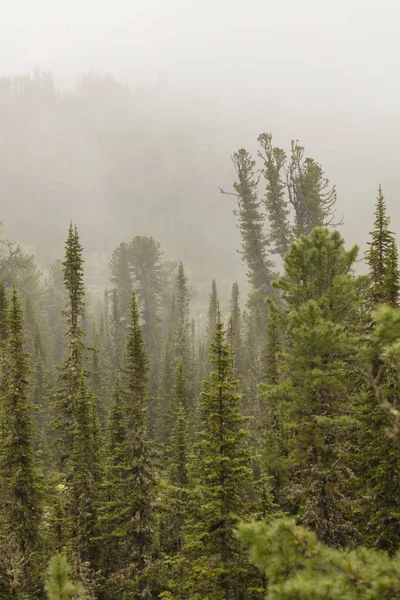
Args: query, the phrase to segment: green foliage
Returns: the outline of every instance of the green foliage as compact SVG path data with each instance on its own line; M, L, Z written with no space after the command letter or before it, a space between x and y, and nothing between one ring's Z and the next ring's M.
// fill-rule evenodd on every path
M258 139L261 149L258 154L264 160L264 169L262 171L267 182L266 192L264 200L270 229L270 241L273 245L273 252L283 256L287 251L292 236L288 219L289 213L288 205L285 195L285 183L281 178L282 174L287 158L285 152L281 149L272 146L272 134L265 133L260 135Z
M118 302L121 313L121 317L126 323L129 317L129 313L132 291L132 279L129 261L129 249L128 244L122 242L113 253L109 268L110 266L110 279L114 286L117 292Z
M58 443L60 451L61 464L67 464L71 456L74 437L73 433L75 425L75 414L77 399L79 395L81 374L83 368L84 350L82 322L84 311L84 295L82 247L80 244L78 230L70 224L66 245L65 259L63 263L64 282L68 295L68 304L64 314L66 318L68 327L67 333L68 355L61 371L60 378L61 388L57 391L56 400L57 404L56 423L56 430L58 434Z
M238 376L241 374L243 366L243 350L242 327L242 317L240 305L240 295L238 283L237 282L233 284L232 289L230 305L230 318L228 330L228 340L232 348L235 375Z
M308 237L302 236L292 244L284 260L285 272L275 285L280 289L287 309L280 311L279 320L287 338L279 371L274 370L273 377L280 376L284 385L267 386L266 397L269 407L265 441L267 453L272 449L273 467L270 473L275 476L275 485L281 494L279 482L286 478L285 469L289 469L285 495L291 509L299 513L302 521L313 529L321 540L333 545L344 545L352 539L354 532L349 518L350 494L348 483L353 476L346 459L351 449L349 442L353 425L349 402L352 389L351 371L349 367L355 356L355 341L349 331L356 304L357 283L351 271L357 252L357 247L348 252L344 248L344 239L337 233L316 227ZM274 308L274 320L279 316ZM274 344L272 335L268 345Z
M397 307L400 281L398 266L397 249L393 233L389 231L389 218L386 211L386 204L380 187L376 207L374 228L366 257L369 268L369 287L367 291L366 304L370 309L364 328L365 345L360 355L361 365L370 374L362 383L357 399L357 407L360 424L359 441L359 451L356 458L363 500L359 510L364 542L377 548L389 550L392 554L399 548L400 540L396 525L400 515L400 480L398 475L400 468L400 450L396 440L386 434L392 422L391 411L397 410L400 387L399 361L390 357L382 358L382 345L377 337L373 335L375 326L370 310L382 303Z
M107 543L111 556L105 551L105 569L108 576L106 590L107 594L117 594L123 597L146 597L150 595L148 573L154 536L154 499L155 495L154 454L153 446L147 432L147 358L144 346L143 335L139 322L139 313L135 294L132 293L130 321L127 342L127 355L122 391L117 377L114 393L114 403L109 423L108 434L108 445L110 456L107 466L107 475L106 494L103 512L108 539Z
M80 598L84 600L84 591L82 586L73 584L69 577L70 573L70 568L66 556L60 553L56 553L51 559L49 563L46 586L46 591L48 595L48 600L69 600L75 598Z
M272 270L273 264L267 259L267 245L265 235L263 231L263 217L260 210L260 203L257 192L257 185L258 181L255 174L255 162L244 148L233 154L233 162L237 175L238 181L233 185L237 198L237 209L235 213L239 219L239 225L242 237L242 255L248 269L248 275L249 281L254 290L255 294L265 297L271 293Z
M41 498L38 473L36 468L33 447L33 430L30 413L32 406L28 396L29 374L28 358L24 348L22 311L17 292L14 285L7 317L8 337L6 342L7 368L0 400L2 408L2 435L0 441L0 494L1 502L0 525L0 542L5 551L4 559L11 575L11 587L21 594L28 593L34 594L40 587L40 536L39 527L42 514Z
M268 581L267 600L366 600L387 600L398 597L400 593L400 584L398 574L400 563L399 555L390 560L386 553L370 550L360 547L353 551L332 549L320 543L314 534L303 527L297 526L293 520L285 518L276 520L269 524L265 522L243 524L238 528L240 540L249 547L251 560L265 573Z
M366 254L366 258L369 269L371 284L370 296L373 307L386 302L394 306L398 305L399 289L399 277L397 253L397 248L395 242L394 235L389 229L390 219L387 215L386 204L381 187L379 187L378 196L376 204L374 228L371 234L371 241L368 242L369 248Z
M223 326L219 312L210 355L213 370L208 381L204 382L200 400L200 428L196 460L194 468L198 482L198 506L195 514L191 515L188 531L187 552L192 558L190 587L192 596L203 595L209 598L238 598L248 583L249 573L233 533L233 528L241 517L245 515L246 498L250 487L251 473L246 445L245 419L240 412L240 396L237 392L237 382L233 379L232 350L225 340L226 333Z

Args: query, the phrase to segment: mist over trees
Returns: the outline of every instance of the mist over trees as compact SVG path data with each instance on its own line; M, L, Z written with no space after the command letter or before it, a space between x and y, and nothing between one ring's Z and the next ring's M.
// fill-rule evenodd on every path
M166 126L149 102L146 90L131 90L109 78L90 73L79 80L74 91L58 92L50 75L37 71L31 76L1 79L0 102L7 142L1 150L0 192L5 196L0 237L0 600L122 599L203 600L389 599L399 597L400 517L400 350L400 275L397 244L390 217L392 205L379 185L375 208L368 213L369 234L365 253L343 236L337 190L320 163L295 139L281 149L269 131L260 134L251 148L228 149L221 175L221 190L213 189L207 203L202 200L210 189L205 166L214 159L201 130ZM225 186L226 172L231 174L231 187Z

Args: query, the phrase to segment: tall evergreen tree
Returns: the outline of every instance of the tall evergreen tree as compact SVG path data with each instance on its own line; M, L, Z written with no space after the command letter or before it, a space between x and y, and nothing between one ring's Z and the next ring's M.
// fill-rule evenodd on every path
M5 287L0 279L0 394L2 398L5 391L5 379L7 371L6 364L6 341L8 334L8 317L7 319L8 303ZM1 439L4 427L3 418L3 411L4 409L2 401L0 404L0 439Z
M218 294L217 287L215 279L212 280L211 291L209 301L207 320L207 333L211 340L212 339L216 324L217 320L218 302Z
M48 596L48 600L70 600L79 597L83 599L83 590L82 586L73 584L69 576L71 570L65 555L58 553L51 558L49 564L46 585L46 589Z
M8 324L7 319L7 315L8 305L5 287L2 281L0 279L0 343L4 342L7 336Z
M18 597L36 597L40 589L40 536L39 529L42 513L39 481L33 448L33 430L30 413L33 406L28 398L29 374L28 357L24 349L22 308L14 285L7 320L9 336L7 340L7 370L1 401L3 408L3 435L0 442L0 473L1 517L0 528L1 544L3 548L11 547L8 559L8 568L11 580L11 586Z
M270 240L273 245L273 252L283 256L286 252L292 239L292 234L288 218L289 212L288 204L285 195L285 183L282 179L282 171L284 170L287 158L283 150L272 145L272 134L264 133L259 136L258 140L260 145L259 156L263 159L264 165L263 173L267 183L264 199L269 225L269 236Z
M238 205L235 213L238 217L242 240L242 255L248 269L248 277L257 302L263 304L264 298L271 294L272 270L273 265L267 256L267 245L263 225L264 220L260 210L260 202L258 198L257 187L258 181L255 174L255 162L245 150L241 149L233 155L233 163L239 180L233 185Z
M97 564L98 547L95 539L97 532L97 514L98 494L100 475L99 471L98 434L97 412L93 396L88 389L85 374L82 370L80 375L78 395L75 399L74 408L73 447L72 449L71 464L67 476L67 511L70 541L70 547L73 552L77 564L87 563L93 567Z
M109 268L110 266L110 279L117 292L119 308L121 314L121 318L124 323L128 323L131 297L132 291L132 277L129 259L129 246L125 243L121 243L113 253Z
M232 348L235 375L238 376L241 374L243 365L243 351L242 328L242 316L240 306L240 297L239 286L237 282L235 282L232 287L230 306L230 319L228 331L228 340Z
M147 571L149 566L154 533L154 525L153 508L155 492L154 464L152 443L148 436L146 403L147 399L147 358L144 347L143 335L139 322L139 315L135 293L132 294L130 326L127 341L127 359L125 371L125 407L127 434L126 466L124 483L125 497L125 504L123 508L124 521L120 528L124 535L124 544L126 560L126 564L131 565L130 573L134 583L133 597L147 597L151 595L148 585Z
M171 410L173 418L173 424L169 441L169 456L168 479L164 497L164 505L161 532L161 542L163 551L170 556L183 553L184 547L184 526L188 512L189 486L189 424L188 401L188 388L184 372L182 359L178 361L175 374L174 391L174 401Z
M195 393L194 386L194 369L192 349L191 323L189 306L190 300L190 293L187 278L181 261L178 268L173 299L172 320L172 337L174 361L174 371L179 360L181 359L183 363L184 372L188 382L188 394L189 400L193 405Z
M77 400L80 392L80 381L84 357L84 344L83 340L84 334L81 323L84 310L84 293L82 247L80 243L77 228L70 224L66 245L65 259L63 263L64 281L68 294L68 306L64 312L68 327L67 333L68 355L61 372L61 387L57 393L57 403L56 426L60 451L61 464L65 464L69 459L72 453L73 441L73 432L75 425L75 412Z
M286 386L281 390L289 451L290 482L287 493L303 521L315 530L320 538L330 544L343 545L351 541L353 532L349 512L351 496L349 488L349 457L352 447L349 441L352 429L350 396L352 392L351 365L355 360L355 343L350 333L356 305L357 282L351 271L357 255L357 247L346 252L343 238L336 232L330 232L326 229L317 228L307 237L303 236L293 243L285 257L285 272L276 285L282 291L286 306L280 317L288 340L282 359L282 371Z
M135 236L129 244L129 254L133 283L143 323L142 325L145 348L149 358L149 391L151 395L156 395L161 356L160 349L160 314L166 280L166 274L162 258L163 254L160 243L151 237Z
M309 235L315 227L324 227L333 224L337 196L335 187L329 188L329 181L325 176L320 165L312 158L304 157L304 147L300 146L298 141L292 141L290 159L286 169L286 180L289 204L294 208L294 233L296 237L300 235Z
M226 599L243 597L248 579L249 571L233 531L238 519L245 514L246 499L250 484L251 474L245 441L246 435L244 428L245 420L240 413L240 396L237 392L237 384L233 376L231 347L226 343L226 332L223 326L219 311L211 351L211 357L213 368L209 380L205 382L200 399L200 426L198 450L195 468L198 479L200 505L191 524L192 528L188 544L188 552L192 553L192 577L189 585L195 593L211 599L222 598Z
M371 283L370 297L372 302L373 307L386 302L391 296L396 302L398 298L398 269L394 234L389 230L390 220L387 214L386 203L383 194L382 188L379 186L375 212L374 230L370 233L372 241L368 242L369 249L366 253L366 259L368 264ZM390 290L389 282L396 287ZM390 280L388 277L388 272L390 268L391 274Z
M400 381L398 360L382 359L382 346L372 333L375 325L370 311L364 336L367 340L360 354L362 371L369 373L369 377L363 377L357 398L356 407L360 421L359 444L356 460L363 499L359 512L362 523L363 541L393 553L400 548L400 534L397 525L400 514L400 450L396 441L387 435L391 419L387 406L395 410L399 407ZM389 230L390 220L387 215L386 204L380 187L376 206L374 227L366 256L369 268L370 284L367 296L367 304L370 310L376 310L380 304L385 303L392 307L398 306L400 283L400 276L398 266L397 249L393 233Z

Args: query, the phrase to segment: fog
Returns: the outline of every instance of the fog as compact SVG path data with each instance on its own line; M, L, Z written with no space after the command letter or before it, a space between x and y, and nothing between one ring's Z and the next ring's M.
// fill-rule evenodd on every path
M382 183L395 231L400 225L398 194L399 83L398 72L400 8L396 0L279 1L251 0L247 3L218 0L193 3L182 0L114 1L82 1L18 0L3 8L0 24L0 75L6 78L31 74L31 80L3 80L0 96L0 220L4 221L7 235L31 245L43 262L61 255L66 229L71 218L78 223L86 250L104 263L115 245L138 234L151 235L161 242L169 258L182 259L199 280L244 278L237 251L240 241L233 210L234 198L219 195L219 186L229 190L235 177L229 155L241 146L256 154L258 133L272 131L275 144L289 150L291 139L299 139L308 154L320 162L331 182L338 187L338 216L345 215L342 231L349 243L364 245L371 222L377 187Z

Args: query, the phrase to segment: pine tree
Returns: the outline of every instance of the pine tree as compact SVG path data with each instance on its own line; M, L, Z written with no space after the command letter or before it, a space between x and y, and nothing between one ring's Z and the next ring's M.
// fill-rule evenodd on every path
M371 286L370 295L373 307L385 302L393 295L396 301L398 297L398 289L391 290L388 285L389 281L393 281L395 286L398 286L397 262L396 249L394 238L394 234L389 230L390 219L387 215L386 203L383 194L382 189L379 185L377 202L376 203L374 229L370 234L372 239L368 244L369 248L366 254L366 259L368 264L371 281ZM387 270L388 272L389 265L392 272L389 280Z
M174 317L175 323L174 340L176 360L181 359L183 360L185 364L188 364L190 359L190 329L189 308L190 296L187 283L187 278L185 274L182 262L180 262L178 270L174 299Z
M266 208L270 230L269 236L270 240L273 245L273 252L283 256L288 249L292 236L290 225L288 218L289 213L288 204L284 193L285 187L285 183L281 178L281 174L284 169L287 158L285 152L279 148L272 146L272 134L263 133L259 136L258 141L261 147L258 154L264 160L264 166L263 173L267 183L266 191L264 199L264 203Z
M351 600L389 600L398 596L400 592L398 573L400 566L399 556L391 560L386 553L370 550L360 547L355 550L340 550L325 546L319 542L314 534L303 527L298 526L292 519L280 518L271 523L259 522L239 525L239 538L249 547L251 561L259 567L268 581L268 599L273 600Z
M175 361L174 357L172 336L171 331L167 336L165 343L162 361L160 391L160 395L156 412L156 439L162 444L167 444L171 433L172 427L170 408L173 402L174 368Z
M71 459L71 465L67 477L67 510L70 538L70 545L76 560L80 563L88 563L93 566L96 564L98 548L95 540L97 529L97 514L98 492L100 475L99 470L98 433L97 412L94 399L87 386L85 373L81 370L79 384L79 391L74 403L74 414L73 445Z
M153 509L155 486L152 443L148 436L147 427L146 403L147 397L147 359L144 347L143 335L139 323L139 314L135 294L132 293L131 317L127 343L127 361L125 371L126 398L125 403L127 431L127 466L124 485L125 489L124 528L126 555L133 568L132 574L135 574L137 587L135 593L135 598L151 596L148 588L147 571L150 559L154 533L153 516Z
M400 536L397 525L400 514L400 452L397 442L387 435L391 419L387 406L395 410L399 407L400 375L398 360L382 359L382 346L372 334L375 326L370 313L364 335L366 342L360 353L362 371L369 373L369 377L363 377L357 399L356 407L360 422L359 446L356 458L363 500L359 512L361 517L363 538L364 542L393 553L400 548ZM367 297L367 304L373 311L383 302L393 307L398 306L400 279L396 244L393 235L389 230L390 219L387 215L386 205L381 188L379 188L374 227L366 256L369 268L370 284Z
M390 250L388 254L385 281L385 296L386 302L389 306L396 307L400 306L400 277L398 253L397 245L394 239L392 241Z
M117 292L118 302L122 322L127 323L129 319L129 314L132 289L132 278L129 260L129 246L125 243L121 243L113 253L109 268L110 266L110 279Z
M46 587L46 591L48 595L48 600L68 600L79 597L83 599L83 590L82 586L73 584L69 577L70 569L66 556L62 554L58 553L51 558L48 569Z
M358 247L354 246L347 252L344 246L344 240L339 232L316 227L309 236L302 236L292 244L284 259L285 273L273 286L281 291L283 300L289 310L297 309L303 304L311 300L315 300L322 311L323 315L335 322L350 325L355 322L357 287L352 271L358 252Z
M65 486L66 536L67 548L74 560L74 568L77 573L84 569L89 577L93 576L92 571L97 561L96 529L98 493L100 483L99 424L96 401L87 383L88 373L85 369L86 356L82 321L84 313L84 294L82 247L80 243L77 228L71 225L68 234L65 259L63 263L64 281L68 294L68 304L64 314L67 320L68 356L61 371L60 384L56 397L56 429L58 436L57 442L60 450L63 482Z
M218 294L217 287L215 279L212 280L211 290L209 298L208 310L207 315L206 336L205 343L208 352L211 345L213 338L216 323L217 319L218 303ZM208 355L202 366L201 381L207 376L210 371L211 366Z
M298 141L291 141L291 154L289 162L286 168L286 182L289 202L294 211L294 236L309 235L315 227L325 227L333 224L337 196L335 187L329 188L329 181L325 176L320 165L313 158L304 158L304 147L300 146Z
M349 487L350 470L348 458L352 449L351 442L352 424L350 406L351 384L349 364L355 354L355 343L342 326L326 318L316 302L311 300L288 315L287 329L290 339L290 344L283 356L283 372L288 386L285 417L289 447L288 457L290 469L288 496L298 508L301 521L317 533L319 539L330 545L345 546L353 540L354 528L350 520L351 494Z
M192 351L191 328L191 323L189 307L190 299L190 293L188 285L188 281L182 263L180 263L178 269L175 286L175 291L173 299L172 322L172 336L174 360L174 370L179 360L182 360L185 374L189 386L188 395L190 403L194 405L194 398L195 394L194 385L194 368Z
M233 532L238 519L245 514L246 498L249 489L251 473L245 442L246 436L244 429L245 420L240 413L240 396L237 392L237 382L233 379L232 356L231 348L226 341L226 332L223 326L219 311L211 351L211 357L213 368L209 381L205 381L200 400L200 429L197 459L194 467L198 480L200 504L191 520L192 529L188 544L188 552L192 553L192 577L189 585L193 592L211 599L218 598L239 598L244 593L249 572Z
M237 174L238 180L234 185L238 206L235 212L239 219L239 223L242 239L242 255L248 269L248 277L254 293L254 301L262 305L266 296L271 295L272 271L273 265L267 256L267 245L263 225L264 220L260 210L260 203L257 192L258 181L255 175L255 162L245 150L241 149L233 155L233 163Z
M281 349L280 333L279 329L277 312L273 305L271 305L270 316L267 332L267 340L266 357L267 367L265 375L265 380L268 385L278 385L279 381L279 375L278 356Z
M111 307L108 321L110 334L111 356L113 370L120 370L123 364L124 354L125 332L126 328L123 323L122 316L120 311L117 291L114 287L111 294Z
M282 493L286 479L286 466L287 456L284 429L283 407L286 400L286 385L281 382L280 371L280 353L282 349L278 311L275 305L270 301L270 319L267 332L266 363L266 370L264 378L264 382L261 386L261 397L263 405L262 437L262 472L265 482L268 499L271 493L276 505L285 508Z
M208 313L207 326L207 333L211 340L212 339L216 324L217 320L218 302L218 295L217 286L214 278L212 281L211 291L209 299Z
M235 376L240 376L243 365L243 352L242 329L242 318L240 306L240 296L238 283L237 282L233 284L232 289L230 307L230 323L228 331L228 340L232 348Z
M40 487L33 448L33 430L30 413L32 405L28 397L29 375L28 357L24 349L22 310L15 285L12 290L11 302L7 317L8 335L6 350L7 354L7 370L1 401L3 408L3 434L0 444L1 520L0 527L1 544L3 548L11 547L10 553L7 557L10 576L12 580L11 586L18 594L35 595L40 588L40 535L39 528L42 515Z
M165 265L161 262L163 254L160 243L151 237L135 236L129 244L129 255L134 287L140 309L140 314L143 322L142 326L145 348L149 358L149 393L154 396L157 392L157 387L161 356L160 349L161 334L160 327L160 315L163 295L165 291L166 281Z
M349 458L352 447L350 440L354 425L351 418L352 364L355 360L355 341L350 333L353 327L358 283L351 271L357 255L357 246L346 252L343 238L336 232L316 227L308 237L302 236L292 244L284 260L285 272L275 285L281 290L286 306L279 316L287 338L281 364L283 387L270 388L267 394L278 395L283 403L285 430L284 434L288 439L288 464L290 468L286 497L292 502L292 510L298 510L300 518L315 531L320 539L330 544L343 545L352 539L353 531L350 519L351 493L349 487Z
M161 535L163 551L170 556L182 553L184 548L184 525L188 511L189 483L189 426L188 403L188 388L183 368L183 361L179 360L176 370L174 388L174 401L171 410L173 418L173 425L169 442L169 458L167 487L165 491Z
M68 307L64 312L68 326L67 336L68 350L68 356L62 369L60 378L61 388L57 393L56 429L58 434L58 443L61 455L61 464L67 464L72 452L75 422L75 412L77 400L80 392L80 381L84 357L84 345L83 340L84 334L81 324L84 308L84 295L82 247L80 243L77 228L70 224L66 245L65 259L63 263L64 281L68 294Z
M0 394L2 398L5 391L5 377L7 372L6 363L6 341L8 334L8 320L7 316L8 306L6 291L1 279L0 281ZM3 434L4 423L3 422L3 411L4 409L2 401L0 404L0 441Z
M7 303L6 291L4 285L0 279L0 343L2 343L6 340L8 327L7 317L8 301Z

